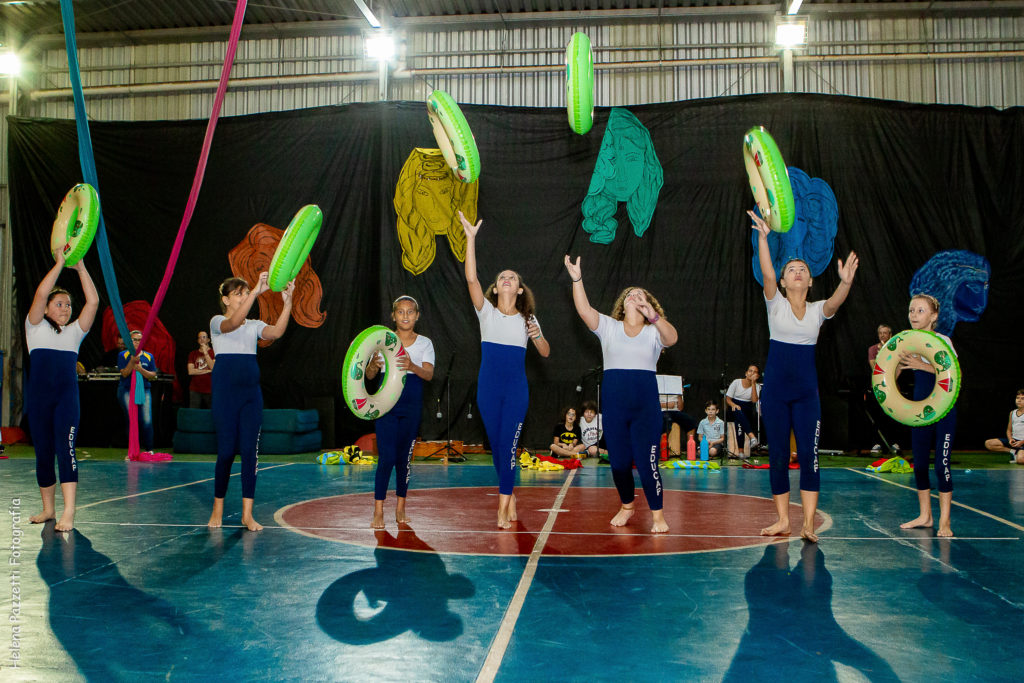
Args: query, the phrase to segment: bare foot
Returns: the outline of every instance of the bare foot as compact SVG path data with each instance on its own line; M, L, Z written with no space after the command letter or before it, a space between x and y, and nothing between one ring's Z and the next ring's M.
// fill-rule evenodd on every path
M941 523L936 535L939 537L951 537L954 535L949 525L941 525Z
M383 520L383 514L375 512L372 518L370 529L385 529L385 524Z
M516 499L514 494L512 494L509 501L508 510L508 519L511 523L517 521Z
M900 529L929 528L933 527L933 518L929 515L922 515L910 521L901 524Z
M222 525L222 518L221 514L213 513L210 518L207 525L210 528L220 528Z
M497 524L498 528L507 529L511 527L511 522L499 514L498 517Z
M35 524L43 523L47 521L52 519L56 519L55 511L51 510L46 510L36 515L30 517L30 523Z
M762 536L769 536L790 535L790 525L788 520L780 520L775 523L767 527L761 529L760 534Z
M250 531L259 531L263 530L263 526L258 523L250 516L243 516L241 521L244 526Z
M400 524L407 524L411 522L411 520L403 508L401 511L396 509L396 522Z
M65 510L61 517L57 522L55 526L55 531L65 532L73 529L73 525L75 513L73 510L69 511Z
M620 509L610 522L611 525L620 527L626 525L634 513L634 506L621 505Z
M651 529L651 533L666 533L669 529L668 524L664 517L663 511L660 510L652 512L653 518L653 524Z
M801 531L801 538L811 543L817 543L819 539L817 535L814 532L813 528L808 527L804 526Z

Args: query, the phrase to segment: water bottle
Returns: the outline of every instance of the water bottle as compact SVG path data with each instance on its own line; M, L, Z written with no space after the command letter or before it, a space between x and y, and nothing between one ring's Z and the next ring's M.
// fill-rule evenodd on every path
M709 461L709 444L706 438L701 441L700 448L700 459L703 461Z
M692 433L688 438L687 447L687 460L696 460L696 446Z

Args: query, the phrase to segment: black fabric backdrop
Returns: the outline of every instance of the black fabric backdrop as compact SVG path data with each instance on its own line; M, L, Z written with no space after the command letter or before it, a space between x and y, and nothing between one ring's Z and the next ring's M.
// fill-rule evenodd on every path
M523 443L544 448L561 407L594 395L601 349L574 311L562 254L580 255L590 302L606 313L622 288L637 283L653 291L680 332L680 342L665 353L658 371L686 377L688 411L699 417L705 400L767 352L767 328L761 291L752 274L749 219L743 214L752 204L741 156L742 135L755 124L771 131L789 164L827 181L836 193L840 211L836 256L855 248L862 261L849 300L825 326L818 343L818 364L825 416L821 447L836 448L878 440L855 418L846 436L847 402L854 417L867 377L866 351L879 323L906 328L907 287L913 272L938 250L969 249L989 258L992 268L988 308L979 323L959 323L954 336L965 378L959 405L958 448L981 448L983 438L1002 435L1016 389L1024 383L1017 361L1024 276L1024 111L917 105L834 96L762 95L629 107L651 133L666 178L651 227L642 239L634 235L622 203L616 239L608 246L591 244L581 228L580 206L589 184L609 112L601 108L588 136L571 133L563 110L463 105L481 152L479 273L485 284L502 268L515 268L536 294L539 318L553 349L549 359L527 353L531 400ZM475 399L480 337L460 264L440 236L435 263L419 277L403 270L392 201L399 172L412 147L435 147L423 103L389 101L221 119L202 192L161 317L179 343L179 376L197 331L217 312L216 285L230 273L226 255L256 221L283 228L301 204L317 203L326 217L311 260L324 285L325 325L314 330L292 324L284 338L259 352L267 407L304 407L334 397L339 445L373 428L351 416L342 404L341 364L350 339L370 324L389 323L390 302L399 294L413 294L424 307L418 330L434 340L438 369L426 392L423 434L444 439L445 421L434 416L450 376L454 438L480 442L484 435ZM153 298L179 224L206 124L195 122L91 123L104 210L123 300ZM19 311L26 312L33 289L52 262L48 247L51 220L64 193L80 178L73 121L9 118L9 165ZM834 266L815 280L811 298L826 298L838 283ZM82 361L95 366L101 352L98 331L83 343ZM85 258L106 302L95 249ZM77 292L77 278L67 271L60 282Z

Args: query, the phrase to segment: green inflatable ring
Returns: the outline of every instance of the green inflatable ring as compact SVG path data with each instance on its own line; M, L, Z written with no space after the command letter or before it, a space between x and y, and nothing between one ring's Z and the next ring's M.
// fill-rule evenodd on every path
M905 330L894 336L880 349L875 361L872 377L872 388L876 399L885 412L900 423L914 427L926 426L939 421L953 408L960 390L962 378L958 360L952 348L943 338L933 332L922 330ZM936 370L935 383L931 394L923 400L912 401L901 394L896 385L896 373L901 353L914 353L928 361Z
M279 243L270 264L268 282L270 289L276 292L283 291L291 281L296 278L306 260L319 233L322 223L322 213L319 207L311 204L302 207L294 216Z
M787 232L792 227L795 217L795 201L787 169L777 145L766 129L759 126L749 130L744 137L743 151L746 170L753 195L762 216L774 232Z
M58 252L63 252L66 266L74 266L84 257L92 243L98 227L100 216L100 204L97 192L90 184L81 183L76 185L66 194L59 207L51 232L51 253L55 260Z
M571 128L576 134L584 135L592 128L594 108L594 77L593 52L590 39L586 34L578 32L573 34L566 50L566 87L568 120Z
M446 162L458 179L463 182L470 183L476 181L480 173L480 158L475 139L465 118L458 105L452 97L442 90L434 90L427 100L428 116L438 145Z
M353 340L346 354L344 361L343 393L346 404L356 417L366 420L374 420L392 409L400 397L405 385L406 371L396 368L396 360L407 353L395 332L383 326L377 325L366 329ZM380 389L372 395L368 393L365 384L365 366L377 351L384 357L383 380Z

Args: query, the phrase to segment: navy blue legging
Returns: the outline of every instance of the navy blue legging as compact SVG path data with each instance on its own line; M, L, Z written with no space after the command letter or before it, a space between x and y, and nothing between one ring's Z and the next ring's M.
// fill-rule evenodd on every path
M26 403L30 429L36 457L36 474L39 487L47 488L56 484L57 478L54 463L55 459L59 471L61 484L79 481L74 445L80 419L80 407L76 368L77 356L74 352L49 349L35 349L30 354L30 372Z
M754 433L752 425L755 420L756 405L752 402L733 398L731 399L740 409L729 408L727 412L727 420L733 422L737 439L737 447L742 449L744 441L746 435Z
M610 465L615 485L623 504L632 503L635 497L635 483L631 467L635 462L649 507L652 511L662 509L662 482L658 468L658 451L663 423L655 371L613 369L604 371L601 387L602 418Z
M242 498L254 498L258 467L258 443L262 422L263 399L260 384L260 373L255 354L219 354L212 374L212 408L217 440L217 458L215 468L215 498L222 498L226 496L232 465L236 454L241 455Z
M953 488L951 476L951 449L956 427L956 411L955 407L939 421L931 425L911 428L911 435L915 483L917 490L931 490L928 467L930 454L933 447L935 452L934 468L940 492L952 492ZM934 385L935 375L924 371L914 370L914 400L922 400L928 397Z
M419 432L422 410L422 394L423 380L412 373L407 373L405 385L400 399L390 411L376 420L375 427L378 455L378 459L375 476L375 500L385 501L392 470L396 473L396 495L403 498L407 495L410 473L410 465L414 444Z
M514 489L515 475L517 470L516 451L529 401L528 388L525 371L525 347L483 342L481 347L482 357L478 378L477 401L491 447L494 466L498 476L500 494L511 495Z
M768 436L771 490L773 495L782 495L790 492L789 471L789 438L791 430L795 436L800 472L800 490L816 492L820 490L820 476L817 457L821 413L817 382L814 345L800 345L771 340L766 367L765 380L760 398L763 420Z

